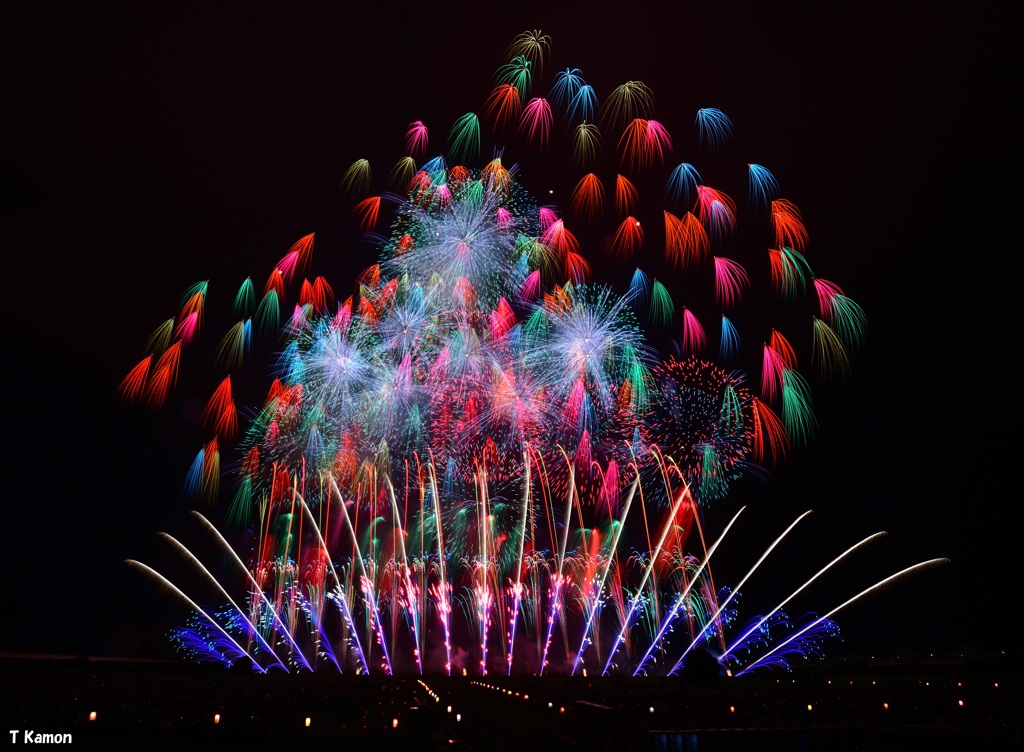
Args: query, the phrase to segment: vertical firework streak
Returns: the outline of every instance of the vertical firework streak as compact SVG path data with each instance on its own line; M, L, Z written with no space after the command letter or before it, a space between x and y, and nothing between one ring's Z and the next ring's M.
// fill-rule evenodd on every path
M677 496L671 511L667 518L661 535L656 546L652 551L639 583L636 587L635 594L631 600L624 619L609 652L602 674L608 674L614 657L629 631L633 627L641 609L644 590L650 578L656 562L660 555L670 531L670 522L675 516L679 508L688 498L688 489L684 489Z
M474 601L479 632L481 657L480 662L481 675L486 675L487 671L488 639L494 595L490 587L490 576L494 564L488 539L491 516L488 508L487 493L487 479L486 470L482 469L477 476L477 500L478 506L477 519L478 547L480 560L477 565L479 580L474 586Z
M363 673L369 673L369 667L359 639L358 633L355 629L348 603L344 595L344 589L335 567L330 557L320 529L313 517L307 505L303 499L301 506L303 513L308 519L312 528L316 535L318 543L327 563L333 578L336 590L332 599L337 604L343 615L346 629L356 649ZM341 668L333 657L332 653L332 661L340 673ZM208 526L209 522L202 518ZM195 513L200 518L202 516Z
M438 545L438 565L440 578L438 584L434 586L432 590L442 626L444 634L445 663L444 668L446 674L450 675L452 670L451 647L451 587L448 581L445 568L446 550L444 544L443 528L441 523L442 517L436 479L432 463L428 467L431 496L434 502L434 515Z
M867 317L837 284L815 277L808 260L810 237L800 211L765 166L746 164L748 207L765 227L762 259L737 259L739 206L687 161L672 167L662 189L650 191L651 180L679 146L662 120L653 120L654 94L639 80L613 88L602 106L578 67L559 71L548 94L530 97L551 44L539 31L515 40L481 116L468 111L450 129L447 152L419 164L430 143L428 126L415 120L405 135L406 154L390 174L397 191L371 195L370 162L356 160L342 178L362 231L379 240L379 261L360 273L352 295L339 302L326 278L303 279L290 317L282 309L311 263L314 235L302 236L275 266L260 298L248 277L234 300L237 322L218 347L218 363L229 371L208 403L203 422L213 431L187 475L189 495L212 502L219 495L222 446L236 446L241 459L228 465L237 485L229 517L238 526L253 524L257 542L248 566L210 522L196 515L249 576L248 614L182 544L166 536L232 607L212 615L171 585L203 619L178 633L197 658L229 661L228 654L289 670L274 648L284 645L295 668L315 671L321 656L338 670L370 671L376 642L382 672L441 670L448 675L472 656L481 675L494 668L577 673L592 658L608 675L617 666L636 675L649 672L656 654L682 649L673 674L697 645L718 642L723 666L765 642L765 634L789 622L781 610L815 580L870 539L852 547L736 638L725 635L739 590L796 523L774 542L736 587L719 595L709 563L739 512L709 548L704 541L703 511L726 500L736 481L760 475L815 433L810 384L798 370L797 341L812 340L812 362L822 377L849 373L850 353L863 343ZM178 315L157 328L146 355L120 384L124 399L159 408L176 384L182 353L199 334L208 289L205 282L187 288ZM555 150L557 116L564 124L576 180L567 215L532 198L503 159L506 144ZM811 301L806 335L785 337L773 324L756 361L746 366L736 310L759 283L786 309ZM231 379L253 352L254 319L258 332L282 335L270 390L239 439ZM600 246L616 261L654 265L659 277L636 267L625 295L591 280ZM700 149L726 152L734 124L720 109L704 107L693 122ZM784 665L788 653L822 641L832 625L826 618L746 666ZM468 166L481 151L485 127L493 130L496 157L481 167ZM393 209L391 229L383 240L376 229ZM250 639L251 654L234 644L233 631ZM695 289L703 278L714 280L711 297ZM689 635L685 647L672 644L676 627ZM705 321L721 320L717 346ZM676 354L662 356L650 342L657 338ZM170 584L145 565L131 565ZM688 299L677 306L669 287ZM747 384L760 369L759 390ZM329 529L340 512L342 531ZM564 655L554 644L560 629Z
M641 674L654 651L660 647L666 631L674 624L679 613L688 603L688 598L694 585L699 582L699 577L708 566L711 558L739 516L745 508L737 512L720 536L705 554L697 570L689 580L683 591L677 594L673 603L647 650L634 669L633 676ZM714 623L712 618L709 622L709 626Z
M574 675L579 666L588 643L597 645L597 641L591 638L595 625L594 618L598 615L600 599L604 597L608 574L612 569L620 538L639 482L638 477L630 487L619 523L614 529L612 542L608 549L607 562L602 569L600 582L595 582L591 596L592 606L589 610L589 614L583 629L582 641L575 657L571 673Z
M524 470L522 512L519 529L519 543L515 566L516 571L512 586L513 605L510 614L509 637L507 655L508 675L512 673L516 628L519 620L519 616L522 603L522 570L526 539L528 515L530 504L530 490L531 482L529 453L524 453L523 466Z
M406 601L405 610L409 616L415 645L414 653L419 673L423 673L420 632L421 631L420 614L418 603L420 590L413 585L412 573L405 547L404 531L398 529L396 536L399 543L401 554L399 565L400 570L404 576ZM391 501L394 519L398 520L400 516L393 486L389 477L385 477L387 491Z
M549 600L549 614L547 620L547 632L539 671L542 676L548 663L548 656L554 629L564 606L563 597L563 590L565 583L565 569L566 549L569 535L570 523L575 492L575 469L570 466L569 475L569 487L566 496L567 502L564 517L562 538L559 544L555 561L556 571L550 586L552 589Z
M346 505L332 477L331 482L331 491L338 499L348 533L352 536L355 555L352 560L360 567L360 587L366 599L372 628L383 652L385 670L389 675L393 673L388 649L388 645L379 609L377 605L376 589L363 563L363 556L359 548L358 537L347 510Z

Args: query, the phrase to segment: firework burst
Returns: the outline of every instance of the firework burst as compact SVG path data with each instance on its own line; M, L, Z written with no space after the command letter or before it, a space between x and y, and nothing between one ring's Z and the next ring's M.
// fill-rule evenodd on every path
M820 652L836 628L831 618L789 619L788 600L740 630L735 625L739 587L716 587L710 565L736 519L713 541L704 535L703 510L726 500L731 486L745 475L761 476L814 432L810 387L790 339L771 327L753 368L743 364L741 334L730 318L758 283L781 305L803 308L818 374L845 373L865 331L865 314L836 284L814 277L807 256L810 239L802 215L765 167L748 163L750 214L763 230L760 248L737 247L741 207L687 162L667 167L680 142L654 114L654 95L644 83L631 80L608 92L603 109L579 68L563 68L544 95L541 76L552 42L538 30L515 38L481 111L459 116L447 135L447 152L419 164L431 142L427 123L415 120L405 133L406 153L390 173L402 190L365 197L372 185L370 163L359 159L342 178L362 230L390 222L377 263L360 273L353 294L339 301L325 277L308 278L315 236L305 236L274 266L260 298L248 278L234 299L239 322L223 337L217 361L236 377L257 332L278 342L272 384L241 431L229 374L209 399L205 421L212 431L188 475L187 491L195 498L218 500L225 479L231 487L228 519L242 542L232 545L202 514L197 517L247 579L247 597L236 600L217 584L224 608L204 609L147 565L131 562L185 599L194 616L171 635L185 653L201 660L250 661L256 669L369 671L677 672L695 646L710 647L732 671L784 665L794 656ZM187 290L178 315L157 330L145 357L121 382L123 398L159 407L175 389L181 353L199 334L207 292L205 282ZM553 152L575 184L567 210L537 202L501 157L476 165L484 133L484 123L499 155L510 145ZM694 136L703 150L726 150L734 125L719 109L698 109ZM609 262L651 264L669 275L661 281L635 266L627 290L592 279ZM187 562L218 582L186 548L173 542ZM651 174L665 171L664 185L647 192ZM553 123L562 122L570 140L561 145ZM693 300L676 306L670 286ZM601 143L618 145L602 156Z

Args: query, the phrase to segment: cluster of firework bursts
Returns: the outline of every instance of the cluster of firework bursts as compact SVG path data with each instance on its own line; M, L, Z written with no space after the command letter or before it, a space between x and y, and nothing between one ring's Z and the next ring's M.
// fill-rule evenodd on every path
M745 170L756 257L739 248L737 202L724 191L707 185L694 163L672 163L675 148L668 127L653 117L653 93L632 80L599 97L576 67L559 70L544 94L537 94L550 43L539 31L515 39L482 111L457 118L441 155L427 160L432 136L419 120L407 128L405 155L390 172L390 191L373 195L369 163L359 159L343 176L362 231L379 236L379 262L361 273L353 293L340 302L324 276L309 277L315 236L301 237L273 269L261 291L247 278L235 296L235 323L216 350L222 374L203 416L212 434L187 474L187 494L211 504L221 496L221 475L232 479L225 523L238 538L231 544L205 516L194 513L248 585L237 600L185 545L165 537L219 594L222 607L203 607L144 563L129 563L171 587L194 611L188 624L171 632L180 649L199 660L248 661L258 671L332 668L343 672L675 673L694 649L708 650L734 675L818 652L836 629L830 617L867 590L822 616L790 620L784 610L801 589L876 535L850 548L769 612L737 628L736 597L747 578L728 589L715 586L710 564L727 531L706 538L702 510L725 499L736 480L780 461L814 432L809 381L798 371L798 350L781 331L765 326L758 385L751 384L735 313L761 273L775 303L802 311L816 376L842 374L865 333L865 314L837 285L814 275L807 259L809 236L797 206L783 197L770 170L752 163ZM123 398L160 408L175 386L182 355L200 333L207 291L205 281L187 291L179 314L156 330L147 356L120 384ZM480 161L484 133L500 144L542 151L576 181L565 208L538 203L501 155ZM265 401L241 427L232 386L260 335L275 342L275 375ZM722 111L704 107L696 115L695 154L727 150L733 125ZM720 318L708 326L698 305L681 308L646 265L666 272ZM600 256L635 267L618 292L591 279ZM664 357L650 342L659 336L673 353ZM762 554L748 578L799 519ZM222 474L221 447L233 455ZM660 174L658 191L643 191Z

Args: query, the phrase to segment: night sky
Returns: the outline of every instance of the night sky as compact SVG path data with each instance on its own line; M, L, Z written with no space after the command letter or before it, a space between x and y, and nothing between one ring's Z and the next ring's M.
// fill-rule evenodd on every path
M907 580L836 617L854 653L1015 649L1015 627L1008 614L1019 569L1014 521L1020 496L1014 467L1019 427L1016 306L1017 253L1016 150L1010 148L1013 96L1008 19L988 3L973 3L959 17L928 2L768 4L742 13L734 3L654 3L630 12L618 4L567 2L507 5L489 13L470 5L334 4L331 10L185 12L175 6L39 4L3 20L2 238L5 251L6 488L2 529L6 567L0 651L167 657L166 630L182 622L183 610L123 563L135 557L173 575L177 566L156 532L196 539L181 482L205 436L187 399L158 414L122 404L115 391L157 325L176 313L181 292L198 280L210 279L209 305L227 306L245 275L258 285L298 237L316 232L313 273L325 275L338 291L375 258L372 247L359 242L340 184L347 165L365 156L382 178L400 154L408 122L427 121L438 147L455 117L481 108L509 40L525 29L539 29L552 37L551 67L578 66L600 95L626 80L644 81L655 93L655 116L682 135L699 107L718 106L736 124L735 160L767 164L802 212L811 237L811 262L867 310L869 335L846 381L815 390L818 437L767 481L744 485L715 520L745 503L750 544L764 546L803 510L816 510L776 567L781 576L805 557L818 562L879 529L891 533L821 595L823 611L883 576L925 559L949 556L951 564ZM197 356L182 371L203 375ZM225 330L210 327L207 347Z

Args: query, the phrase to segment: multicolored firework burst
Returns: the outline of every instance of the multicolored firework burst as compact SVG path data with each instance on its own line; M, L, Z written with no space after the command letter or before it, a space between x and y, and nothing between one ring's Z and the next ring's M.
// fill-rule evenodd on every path
M803 516L776 539L742 580L730 589L715 585L710 564L740 512L713 541L703 528L703 510L727 500L732 483L782 460L814 432L809 381L799 372L796 341L770 326L751 368L732 316L751 287L762 284L779 307L797 310L819 375L843 374L865 334L865 312L835 284L812 273L804 219L765 166L745 166L752 234L738 240L740 207L726 191L712 187L689 161L670 166L676 141L653 113L653 92L636 80L609 91L602 104L577 67L558 71L544 96L534 94L551 41L537 30L514 39L482 110L458 117L440 154L424 162L432 137L422 120L408 126L405 155L391 172L393 191L372 195L369 162L358 159L342 180L365 233L387 226L377 263L359 274L354 293L339 301L324 276L309 277L315 236L302 236L272 270L260 292L247 278L234 298L237 321L218 346L219 380L203 416L212 434L187 474L187 494L213 504L230 479L227 525L239 536L233 545L203 514L196 517L248 584L237 600L183 543L165 537L214 587L223 605L206 609L144 563L129 563L172 588L194 612L171 636L186 654L201 660L250 661L254 669L446 672L675 673L695 648L709 649L733 674L787 663L793 656L819 652L836 630L832 614L894 578L873 585L821 617L788 618L786 608L803 588L877 535L849 548L768 613L737 629L736 597L748 578ZM153 334L149 353L120 384L124 399L160 407L174 389L183 352L199 336L208 287L203 282L187 290L179 313ZM485 132L501 156L511 147L543 150L560 176L574 175L567 207L540 204L504 156L478 161ZM232 390L258 335L276 342L273 378L266 399L242 427ZM696 153L727 149L733 125L720 109L700 108L696 117ZM593 269L624 267L622 290L595 280ZM658 271L691 302L678 307Z

